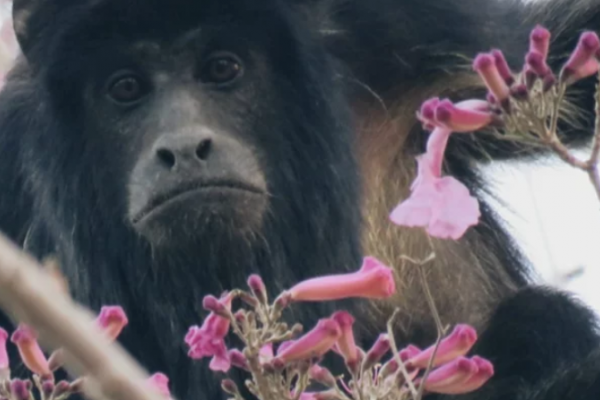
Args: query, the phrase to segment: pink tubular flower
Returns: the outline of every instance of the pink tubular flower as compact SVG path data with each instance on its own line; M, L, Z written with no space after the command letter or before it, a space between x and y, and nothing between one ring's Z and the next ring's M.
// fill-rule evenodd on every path
M445 128L452 131L459 132L470 132L478 130L493 122L493 115L486 101L476 99L466 100L455 104L447 99L432 98L424 102L417 116L422 122L424 127L434 129L437 127Z
M231 366L228 352L224 340L230 328L230 320L211 312L204 321L202 327L194 326L190 327L184 339L186 343L189 347L188 356L194 359L199 359L212 356L209 366L212 370L227 372ZM229 309L231 307L232 297L230 293L226 293L219 301Z
M317 382L321 383L327 386L332 387L336 386L336 379L329 370L316 364L315 364L309 368L309 377L313 380Z
M433 362L434 367L444 364L458 357L463 356L472 348L477 339L477 334L475 329L468 325L462 324L456 326L452 333L441 341L436 353L436 356ZM414 355L407 361L407 365L411 367L426 368L435 349L435 345L428 348Z
M359 354L359 350L355 343L353 331L353 326L355 319L347 311L338 311L333 314L331 318L339 324L341 330L341 334L334 348L334 350L341 354L347 364L351 367L356 367L358 364Z
M299 283L289 290L292 300L297 301L321 301L334 300L355 297L359 297L373 299L381 299L390 297L395 291L395 283L392 270L374 257L365 257L360 270L353 273L332 275L314 278Z
M600 67L599 63L595 57L591 58L577 69L569 71L565 70L566 76L563 77L563 82L567 84L571 84L575 82L588 77L595 74L599 71Z
M480 216L479 204L476 199L471 196L467 188L453 177L441 177L441 169L445 148L451 131L444 128L437 128L431 133L428 143L426 153L417 157L418 167L418 175L411 187L411 196L396 207L392 212L390 216L391 221L398 225L412 227L426 227L429 235L444 239L450 238L456 240L463 236L469 227L477 224Z
M263 280L259 275L253 274L248 278L247 283L255 297L263 302L267 302L267 296L266 287Z
M367 353L364 358L363 365L364 369L368 369L380 361L383 356L390 350L390 342L389 338L387 334L380 334L375 342L371 348Z
M249 369L246 358L242 352L236 349L231 349L228 353L228 357L232 366L233 366L240 369L249 370Z
M166 398L170 398L171 396L170 391L168 386L169 384L169 379L165 374L161 373L156 373L148 378L147 382L157 391Z
M301 360L313 357L321 356L331 349L341 335L341 330L339 324L331 318L319 320L316 326L310 331L298 339L292 342L284 348L279 350L277 355L277 359L286 362Z
M474 59L473 68L480 76L485 83L488 89L500 103L509 98L509 87L501 75L497 67L494 57L490 54L480 54Z
M600 40L596 33L589 31L581 34L577 45L575 49L561 71L561 80L564 82L573 82L572 77L577 74L577 71L583 68L590 68L585 66L595 57L595 53L600 49Z
M478 372L478 367L476 362L470 359L464 357L460 357L451 362L431 371L424 384L425 391L445 394L447 390L451 390L465 383Z
M515 82L513 75L509 66L505 58L503 53L498 49L494 49L490 53L494 59L495 64L498 71L500 75L508 86L510 86Z
M552 73L543 55L535 51L530 51L526 56L526 63L529 67L538 77L543 78Z
M30 398L31 382L23 380L17 379L13 379L10 383L9 388L10 386L10 392L12 396L11 397L16 400L29 400Z
M96 320L96 322L105 333L111 341L116 339L124 328L128 323L128 319L122 307L118 306L103 306Z
M487 102L479 100L470 100L456 105L448 100L442 100L435 109L435 120L449 129L455 132L471 132L483 128L491 123L493 115L488 111L480 111L477 106L488 108Z
M547 57L549 52L549 48L550 44L551 34L548 30L538 24L532 31L530 35L530 42L529 50L534 51L540 53L545 60Z
M493 366L489 361L475 355L471 360L476 364L478 368L477 372L472 375L466 380L464 382L460 382L444 387L444 394L462 394L474 391L483 386L494 374L494 370Z
M38 343L36 333L28 326L24 324L19 324L18 328L12 333L11 341L17 346L21 359L28 369L41 377L52 376L47 359Z
M9 369L9 359L6 346L9 336L7 332L7 331L2 328L0 328L0 371Z
M401 360L405 363L409 360L417 355L422 352L422 350L416 346L412 345L408 345L407 347L399 351L399 356Z

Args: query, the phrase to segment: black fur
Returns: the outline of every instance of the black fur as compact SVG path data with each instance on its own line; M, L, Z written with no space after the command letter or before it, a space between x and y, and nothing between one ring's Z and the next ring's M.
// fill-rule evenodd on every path
M510 64L518 67L526 49L529 30L540 22L556 33L551 52L564 57L573 46L581 29L600 29L600 1L553 0L550 5L525 6L515 1L469 0L207 0L87 1L47 0L33 13L22 41L27 54L17 64L0 95L0 229L39 257L56 251L76 298L96 310L103 304L122 304L131 320L120 341L150 370L169 374L175 396L183 399L223 397L205 362L190 362L181 341L187 327L200 321L205 312L199 308L203 295L242 285L247 274L257 272L268 278L269 291L276 292L303 278L329 272L356 269L360 262L360 182L355 154L351 106L360 101L376 108L381 101L387 104L443 75L452 76L470 65L463 59L494 46L507 50ZM256 89L224 106L222 98L184 87L212 102L197 112L206 122L241 134L258 155L272 195L263 230L241 240L217 226L218 236L199 223L180 228L199 239L184 250L155 249L133 229L127 218L127 180L140 138L179 103L162 100L134 118L117 116L101 99L99 86L105 76L131 55L122 45L139 39L156 41L167 46L159 68L187 66L167 47L183 34L197 28L219 44L249 51L260 73L249 79ZM478 342L477 353L490 358L496 365L496 376L473 398L521 398L525 399L594 398L598 394L599 341L595 318L589 311L561 293L526 286L529 279L519 254L485 203L483 224L476 228L503 261L508 274L522 292L500 304ZM472 164L488 155L500 159L518 156L515 146L458 134L451 139L447 170L467 182L477 194L486 189ZM574 145L588 141L592 122L589 118L564 132ZM333 309L332 305L294 308L307 326ZM413 120L414 128L404 158L422 151L425 135ZM578 104L591 111L593 85L588 81L578 86L585 91ZM548 13L534 13L535 7L547 7ZM457 90L454 99L473 94ZM420 344L424 337L403 338ZM361 308L347 303L360 317ZM176 226L169 233L180 236Z

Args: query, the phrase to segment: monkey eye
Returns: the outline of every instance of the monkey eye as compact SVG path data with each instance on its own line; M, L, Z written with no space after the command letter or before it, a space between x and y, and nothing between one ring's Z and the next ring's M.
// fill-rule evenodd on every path
M131 72L118 72L109 79L108 90L108 96L115 102L121 105L130 105L138 101L146 95L149 91L147 86L139 76Z
M221 52L210 56L200 71L199 79L205 83L217 84L219 85L231 83L241 76L243 71L241 61L233 54L225 52Z

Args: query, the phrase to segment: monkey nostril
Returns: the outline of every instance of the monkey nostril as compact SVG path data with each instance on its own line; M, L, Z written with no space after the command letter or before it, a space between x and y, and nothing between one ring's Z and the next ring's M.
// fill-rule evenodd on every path
M169 168L173 168L175 164L176 160L174 153L168 149L164 148L161 148L156 151L156 154L159 160L163 163Z
M206 139L201 141L198 145L196 149L196 156L201 160L205 160L208 158L212 145L211 139Z

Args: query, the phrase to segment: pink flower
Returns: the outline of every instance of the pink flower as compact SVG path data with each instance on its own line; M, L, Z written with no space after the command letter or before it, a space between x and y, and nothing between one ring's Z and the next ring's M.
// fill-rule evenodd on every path
M8 335L7 331L2 328L0 328L0 371L9 369L9 360L6 346L9 335Z
M15 400L28 400L31 398L30 391L32 386L30 381L28 381L17 379L13 379L9 384L10 392L12 396L11 397Z
M278 351L277 358L283 362L287 362L306 359L308 358L321 356L331 349L341 335L341 330L339 324L331 318L319 320L314 328L298 339L292 342L284 348Z
M367 353L364 359L363 366L366 370L370 368L380 361L383 356L390 350L390 342L389 338L387 334L380 334L370 350Z
M202 327L194 326L190 327L184 339L186 343L190 348L187 355L193 359L200 359L206 357L212 357L209 367L213 370L227 372L231 365L226 345L224 339L228 332L230 327L230 320L219 315L211 312L204 321ZM229 309L231 307L232 297L230 293L226 293L219 301Z
M319 301L334 300L353 297L360 297L372 299L381 299L390 297L395 291L395 283L392 270L373 257L365 257L362 265L359 271L353 273L332 275L325 276L311 279L301 282L293 287L289 291L292 299L296 301Z
M309 372L309 377L313 380L317 382L321 383L327 386L332 387L336 385L336 379L329 370L318 365L316 363L310 367Z
M18 328L12 333L11 341L17 346L21 359L28 369L41 377L52 376L47 359L38 343L36 333L28 326L24 324L19 324Z
M432 130L436 127L445 128L452 131L459 132L470 132L478 130L490 124L493 120L493 116L487 102L482 100L472 99L459 102L455 104L447 99L432 98L424 102L417 116L421 121L426 129Z
M119 335L123 329L128 323L128 319L122 307L118 306L103 306L96 320L96 322L105 333L110 340L115 340Z
M600 40L596 33L589 31L581 34L577 46L564 66L561 72L561 80L564 82L574 82L573 76L582 73L582 69L590 69L590 61L595 57L595 53L600 49Z
M426 227L427 232L432 236L444 239L450 238L456 240L463 236L469 227L477 224L480 216L479 203L469 192L465 186L453 177L441 177L441 167L446 144L451 132L444 128L437 128L432 132L428 142L428 148L426 153L417 157L418 167L418 175L411 187L411 196L395 208L390 215L391 221L398 225L412 227Z
M267 362L271 360L274 356L273 350L273 346L272 342L262 346L259 351L259 361L262 362Z
M246 358L242 352L236 349L231 349L228 353L228 357L232 366L240 369L249 370L249 369Z
M433 365L435 367L448 362L456 358L467 354L477 340L477 334L474 328L468 325L461 324L456 326L452 333L442 340L437 350ZM407 362L408 366L420 368L426 368L436 346L432 346L416 354L413 354Z
M495 64L498 71L500 75L508 86L511 86L515 81L511 70L502 52L498 49L494 49L490 53L494 59Z
M446 394L462 394L474 391L483 386L494 374L494 370L493 366L489 361L475 355L471 360L476 364L478 368L477 372L470 376L466 381L457 383L444 387L443 392Z
M535 51L530 51L526 56L526 64L538 77L543 78L552 73L543 55Z
M447 393L446 390L451 390L465 383L478 372L478 367L476 362L470 359L464 357L460 357L451 362L431 371L424 384L425 391L439 393Z
M335 351L342 355L347 365L354 369L358 364L359 354L359 350L355 343L355 341L352 328L355 321L351 314L345 311L338 311L333 314L331 318L339 324L341 330L341 334L334 348Z
M165 374L161 373L156 373L148 378L147 382L157 391L166 398L170 398L171 396L170 391L168 386L169 384L169 379Z
M549 31L542 26L538 25L532 31L530 35L530 51L535 51L539 53L546 59L548 55L551 35Z
M501 103L509 98L509 87L499 71L494 58L492 55L482 53L476 57L473 64L473 68L480 76L485 83L489 91L492 93L499 103Z
M399 355L400 359L405 363L410 359L422 352L422 350L416 346L412 345L408 345L407 347L401 350L400 349Z
M266 287L262 279L259 275L253 274L248 278L247 283L255 297L263 302L267 302L267 296Z

